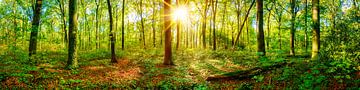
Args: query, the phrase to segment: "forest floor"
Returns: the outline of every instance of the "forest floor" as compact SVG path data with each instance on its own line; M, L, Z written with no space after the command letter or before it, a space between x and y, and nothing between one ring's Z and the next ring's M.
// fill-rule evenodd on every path
M66 62L66 51L61 52L43 51L38 53L39 57L35 57L36 61L32 64L24 63L27 61L15 61L22 56L11 56L12 54L3 57L0 63L0 74L1 88L90 88L119 88L134 89L138 88L159 89L244 89L266 89L273 88L277 89L292 88L303 88L332 89L359 88L360 72L356 72L350 76L354 81L344 78L337 79L327 76L321 69L311 67L313 63L309 63L308 55L299 55L296 57L288 57L280 52L269 52L267 58L257 58L255 53L249 53L249 51L215 51L192 49L174 51L174 61L176 65L170 67L162 65L162 58L163 60L162 50L151 49L149 50L126 50L132 53L118 52L118 63L110 63L109 55L107 51L79 52L79 68L75 70L68 70L64 69ZM245 70L260 66L272 65L279 62L291 62L295 64L282 66L282 67L267 71L256 76L240 80L234 79L229 79L210 81L205 80L208 76L221 75L230 72ZM339 80L345 80L340 83Z

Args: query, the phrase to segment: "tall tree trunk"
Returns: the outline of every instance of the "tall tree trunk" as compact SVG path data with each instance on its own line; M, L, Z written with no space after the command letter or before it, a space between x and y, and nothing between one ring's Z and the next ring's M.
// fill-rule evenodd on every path
M295 8L296 0L290 0L291 6L291 24L290 39L290 56L295 56L294 41L295 43L295 25L296 13Z
M112 8L110 0L107 0L108 10L110 22L110 28L109 26L110 30L109 34L110 33L109 35L110 39L111 43L110 41L111 45L110 44L111 47L111 62L113 63L117 63L115 51L115 37L113 29L113 21L112 12Z
M121 35L122 39L121 42L122 42L121 46L122 45L121 47L123 51L124 49L125 44L124 46L125 43L124 40L125 42L124 32L125 26L124 28L124 24L125 10L125 5L126 3L125 2L127 1L123 0L122 11L122 32L121 30L122 36Z
M307 26L307 22L308 10L307 11L308 5L308 0L305 0L305 21L304 19L305 23L305 27L304 25L305 29L304 33L305 35L304 37L305 49L306 54L308 51L308 39L307 28L308 30Z
M222 37L226 35L227 36L224 31L226 26L225 27L225 23L226 17L225 19L227 7L227 2L224 2L224 6L222 19L222 23L221 27L222 25L220 36ZM227 44L226 43L228 42L221 42L219 43L223 43L225 49L227 49ZM224 39L227 40L227 38Z
M14 36L13 34L14 40L13 45L16 46L17 40L17 34L18 30L16 29L18 29L18 25L16 19L17 18L16 13L17 9L16 11L16 2L13 2L13 9L14 7L13 13L14 17L13 17L14 31Z
M247 21L248 17L250 13L251 9L255 2L255 0L253 1L252 2L248 10L247 11L246 15L242 24L239 30L239 32L236 37L236 38L240 38L239 37L242 31L246 21ZM236 43L237 43L239 39L236 39L234 43L233 44L233 48L234 48ZM261 5L261 12L263 10ZM263 22L260 23L263 25ZM263 18L262 16L261 19ZM258 4L258 3L257 2L257 4ZM261 15L262 15L262 14L261 13Z
M96 29L95 33L96 39L95 43L96 45L96 49L99 49L100 48L99 37L99 11L100 1L99 0L95 0L96 2Z
M207 12L208 4L208 0L205 0L205 6L203 14L202 25L202 36L203 48L206 48L206 26Z
M153 19L152 23L153 35L153 46L155 49L156 45L156 36L155 38L156 34L156 30L155 26L156 22L155 22L156 8L156 1L153 1L153 14L152 19Z
M257 30L258 28L257 32L258 30L257 37L257 51L262 54L259 55L264 56L266 55L265 52L265 44L264 39L263 24L263 0L257 0Z
M143 39L141 39L143 43L143 48L146 49L146 44L145 40L146 42L145 37L145 28L144 24L143 11L142 6L143 8L143 0L140 0L140 13L141 23L141 27L142 37L141 38Z
M313 23L312 38L312 59L315 60L319 59L320 42L320 15L319 0L312 0L312 17Z
M179 18L181 17L175 17L177 18L176 23L177 21L176 26L177 24L176 29L177 29L176 34L176 50L178 50L180 43L180 36L181 38L180 34L181 36L180 32L181 26L180 28L181 24L181 23ZM176 4L179 9L180 6L180 0L176 0Z
M61 13L61 16L63 25L64 39L65 44L69 43L68 42L68 36L66 28L67 28L66 21L65 12L64 5L64 1L62 0L57 0L57 1L59 4L60 9Z
M271 36L270 35L270 31L271 27L270 22L271 17L272 9L274 5L273 5L269 8L267 8L269 12L268 11L267 25L267 33L266 44L266 48L269 49L270 49L269 43L270 45L270 40ZM274 3L274 2L273 1L273 3Z
M69 40L68 47L69 45L68 51L68 55L67 68L70 69L77 68L78 66L77 56L76 51L76 37L78 25L77 18L77 0L69 0Z
M218 0L216 0L214 3L214 0L212 0L212 2L213 6L212 4L213 12L213 50L216 50L216 16L217 8Z
M37 46L37 39L39 26L41 13L42 4L42 0L37 0L36 3L34 13L32 25L31 36L30 35L29 51L29 57L30 57L34 54L36 54Z
M164 53L165 51L164 60L163 64L166 65L174 65L173 61L172 60L172 52L171 43L172 39L171 34L171 15L170 17L171 11L171 0L164 0L164 15L163 13L164 19L165 35L165 48Z

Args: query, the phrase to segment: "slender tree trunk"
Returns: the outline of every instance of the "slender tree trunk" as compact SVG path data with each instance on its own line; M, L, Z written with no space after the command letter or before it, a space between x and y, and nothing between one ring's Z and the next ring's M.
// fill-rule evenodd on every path
M113 21L112 12L112 8L110 0L107 0L108 9L110 22L110 28L109 26L110 30L109 34L110 33L109 35L110 39L111 43L110 41L111 45L110 44L111 47L111 62L113 63L117 63L115 51L115 37L113 29Z
M308 40L307 27L307 23L308 9L307 11L308 5L308 0L305 0L305 21L304 19L305 23L305 27L304 25L305 29L304 33L305 35L304 37L305 49L306 54L308 51Z
M31 36L30 35L29 51L29 57L30 57L34 54L36 54L37 46L37 39L39 28L40 20L41 12L42 4L42 0L37 0L36 3L34 13L32 25Z
M270 49L270 45L269 47L270 42L270 38L271 38L270 34L271 32L270 31L271 27L270 22L271 16L273 5L272 5L270 9L268 8L269 13L268 11L267 27L267 31L268 29L267 33L266 44L266 48L269 49Z
M122 36L121 35L122 39L122 42L121 40L122 44L121 43L122 47L121 45L122 50L124 50L124 48L125 44L124 46L125 42L124 43L125 39L124 35L125 33L124 34L125 29L124 22L125 12L125 8L126 2L125 4L126 0L123 0L122 11L122 32L121 30Z
M318 60L320 57L319 58L320 42L320 15L319 0L312 0L312 17L313 23L312 38L312 59L314 60Z
M13 10L14 17L13 17L14 31L14 36L13 34L14 40L13 45L16 46L17 40L17 34L18 30L16 29L18 29L18 25L16 19L17 18L16 13L17 9L16 8L16 2L13 2L14 12Z
M145 40L146 42L145 37L145 30L144 23L144 19L142 13L143 15L143 8L142 10L143 4L143 0L140 0L140 11L141 25L142 39L141 39L143 43L143 48L146 49L146 43Z
M68 42L68 36L66 28L67 28L66 21L65 12L64 5L64 1L62 0L57 0L57 1L59 4L60 9L61 13L62 21L63 25L64 39L65 44L69 43Z
M291 24L290 39L290 56L295 56L295 51L294 47L295 39L295 25L296 13L295 8L296 0L290 0L291 4Z
M99 0L95 0L96 2L96 28L95 35L96 33L95 37L96 35L96 42L95 40L96 48L97 49L101 48L100 47L99 38L99 8L100 4Z
M171 0L164 0L164 15L163 13L164 19L165 35L165 48L164 53L165 51L164 60L163 64L166 65L174 65L173 61L172 60L172 52L171 43L172 39L171 34L171 16L168 14L171 14Z
M180 32L181 26L180 28L181 24L180 19L179 18L181 17L175 17L177 18L176 23L177 21L176 26L177 24L176 29L177 29L176 34L176 50L178 50L180 43L180 36L181 38L180 34L181 36ZM180 7L180 0L176 0L176 3L177 7Z
M212 5L213 9L213 50L216 50L216 16L217 8L218 0L216 0L214 3L214 0L212 0L213 6Z
M242 31L245 24L246 19L247 20L250 13L251 9L255 2L255 0L251 3L251 4L247 12L243 22L239 30L240 30L238 34L237 33L237 38L240 38L239 37ZM236 39L234 43L233 44L233 48L234 48L236 43L237 43L239 39L237 39ZM261 5L261 12L263 10ZM262 17L264 15L261 14ZM263 24L263 22L260 23ZM260 18L262 19L263 17ZM258 3L257 2L257 4L258 4ZM262 4L262 3L261 2L261 4Z
M153 34L153 46L155 49L156 45L156 36L155 38L156 34L156 30L155 26L156 22L155 22L156 8L156 3L157 2L153 1L153 14L152 18L153 20L152 24Z
M224 31L226 26L225 25L225 20L227 19L225 19L227 7L227 2L224 2L224 6L222 19L222 23L221 27L222 25L220 36L222 37L226 35ZM227 44L226 43L228 42L221 42L219 43L223 43L225 49L227 49ZM227 38L224 39L227 40Z
M257 0L257 30L258 28L257 32L258 30L257 37L257 51L262 54L259 55L264 56L266 55L265 52L265 44L264 39L263 24L263 0Z
M203 14L202 25L202 37L203 41L202 39L203 44L203 48L206 48L206 26L207 12L208 4L208 0L205 0L205 6Z
M70 69L77 68L78 66L76 47L76 36L78 23L77 20L77 0L69 0L69 40L68 47L69 45L68 51L68 55L67 68Z

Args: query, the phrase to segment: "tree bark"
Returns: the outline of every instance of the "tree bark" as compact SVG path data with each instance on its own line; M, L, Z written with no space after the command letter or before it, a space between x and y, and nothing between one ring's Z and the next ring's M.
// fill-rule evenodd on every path
M76 51L76 37L78 25L77 18L77 0L69 0L69 40L68 47L69 45L68 51L68 55L67 68L70 69L77 68L78 66L77 56Z
M60 9L61 13L62 20L63 24L64 40L65 44L68 43L68 36L66 28L67 28L66 21L65 13L64 4L63 0L57 0L57 1L59 4Z
M165 51L164 60L163 64L166 65L174 65L173 61L172 60L172 52L171 43L172 39L171 34L171 15L170 17L171 11L171 0L164 0L164 19L165 35L165 48L164 53Z
M122 46L121 47L123 51L124 49L125 44L124 46L125 43L124 41L125 41L124 33L125 35L124 30L125 29L124 22L125 12L125 8L126 0L123 0L122 11L122 32L121 30L122 36L121 35L122 39L122 42L121 40L122 44L121 43Z
M141 27L142 37L141 38L143 39L141 39L143 43L143 48L146 49L146 44L145 40L146 42L145 37L145 32L144 19L142 13L143 15L143 8L142 10L143 4L143 0L140 0L140 7L139 5L140 9L140 13L141 23Z
M206 46L206 26L207 12L208 4L208 0L205 0L205 6L203 14L202 27L202 37L203 47L205 50Z
M153 14L152 18L153 20L152 24L153 34L153 46L155 49L156 45L156 30L155 26L156 22L155 22L156 8L156 3L157 2L153 1Z
M29 57L30 57L34 54L36 54L37 46L37 40L38 32L40 21L41 12L42 4L42 0L37 0L36 2L34 14L33 18L32 27L30 39L29 48Z
M247 11L246 15L242 24L239 30L240 30L236 37L237 38L239 38L245 24L245 23L247 20L250 13L251 9L253 6L255 2L255 0L253 0L248 10ZM234 48L236 43L237 43L239 39L236 39L234 43L233 44L233 48ZM261 10L263 10L262 7L261 5ZM258 3L257 2L257 4L258 4ZM262 14L261 13L261 15L262 15ZM262 17L261 16L261 18L262 18ZM262 23L263 23L263 22L262 21Z
M99 38L99 8L100 4L99 0L95 0L96 2L96 28L95 35L96 33L95 37L96 35L96 42L95 40L96 48L97 49L101 48L100 47Z
M177 18L176 23L177 21L176 26L176 31L177 29L176 34L176 49L177 51L180 45L180 41L181 35L180 37L181 33L180 35L181 23L179 18L181 17L175 17ZM179 9L180 6L180 0L176 0L176 4Z
M295 25L296 13L295 8L296 0L290 0L291 6L291 24L290 39L290 56L295 56L294 42L295 40Z
M308 0L305 0L305 21L304 19L305 23L305 27L304 25L305 29L305 32L304 30L305 35L304 38L305 48L305 52L308 52L308 40L307 27L307 23L308 9L307 11L308 5Z
M264 56L266 55L265 52L265 44L264 39L263 24L263 0L257 0L257 30L258 28L257 32L258 30L257 37L257 51L261 54L259 55Z
M107 0L108 10L110 22L110 28L109 26L110 30L109 32L110 34L109 35L111 43L110 41L111 46L110 44L111 48L111 62L113 63L117 63L115 51L115 37L113 29L113 21L112 12L112 8L110 0Z
M320 42L320 15L319 0L312 0L312 17L313 23L312 38L312 59L314 60L318 60L319 58Z
M216 0L214 3L214 0L212 0L212 5L213 19L213 25L212 23L213 29L212 27L213 31L212 29L213 33L213 50L216 50L216 16L217 8L218 0Z

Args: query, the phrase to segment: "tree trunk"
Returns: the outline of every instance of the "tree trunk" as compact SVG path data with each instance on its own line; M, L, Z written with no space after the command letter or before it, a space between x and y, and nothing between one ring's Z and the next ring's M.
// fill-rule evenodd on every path
M313 23L312 38L312 58L313 60L317 60L319 59L319 55L317 54L319 54L320 46L320 15L319 0L312 0L312 17Z
M145 30L144 23L144 19L142 13L143 15L143 8L142 10L143 4L143 0L140 0L140 11L141 25L142 39L141 39L143 43L143 48L146 49L146 43L145 40L146 42L145 37Z
M175 17L177 18L176 23L177 21L176 26L176 31L177 29L176 34L176 50L178 50L180 43L180 34L181 36L180 32L181 26L180 28L181 24L180 19L179 18L181 17ZM180 2L179 1L181 0L176 0L176 3L177 7L180 7Z
M304 19L305 23L305 27L304 25L305 29L304 33L305 35L304 37L305 49L306 54L308 51L308 41L307 28L307 20L308 12L307 7L308 9L308 4L307 0L305 0L305 21Z
M156 45L156 36L155 38L156 34L156 30L155 26L156 22L155 22L156 8L156 3L157 2L153 1L153 14L152 18L153 20L152 24L153 34L153 46L155 49Z
M121 43L122 46L121 47L123 51L124 49L125 44L124 46L125 43L124 40L125 42L124 32L125 26L124 28L124 24L125 10L125 6L126 2L125 4L126 0L123 0L122 11L122 32L121 30L122 36L121 35L122 39L122 42L121 40L122 44Z
M96 42L95 40L96 48L97 49L101 48L100 47L99 38L99 8L100 4L99 0L95 0L96 2L96 28L95 35L96 33L95 37L96 35Z
M76 39L77 27L78 29L77 24L78 24L77 19L77 0L69 0L69 40L68 47L69 45L68 51L68 55L67 68L70 69L77 68L78 66L77 56L76 51Z
M227 2L224 2L224 7L223 11L222 22L221 26L222 26L220 35L221 37L226 35L224 31L226 26L225 25L225 20L227 19L225 19L227 7ZM223 43L225 49L227 49L227 44L226 43L228 42L221 42L219 43ZM227 38L224 39L227 40Z
M42 5L42 0L37 0L36 2L34 14L33 18L32 27L30 39L29 48L29 57L30 57L34 54L36 54L37 46L36 48L37 43L37 39L39 26L40 22L41 11Z
M264 56L266 55L265 52L265 44L264 39L263 24L263 0L257 0L257 30L258 28L257 32L258 30L257 37L257 51L261 54L259 55Z
M240 30L239 33L238 33L236 38L240 38L239 37L242 31L246 21L247 21L248 17L250 13L251 9L255 2L255 0L251 3L251 4L247 12L243 22L239 30ZM237 43L239 39L236 39L234 43L233 44L233 48L234 48L236 43ZM261 12L263 10L261 5ZM263 24L263 22L260 23ZM260 18L262 19L263 17ZM262 16L262 14L260 15ZM257 4L258 4L258 3L257 2ZM261 27L262 27L262 26L261 25Z
M171 43L172 39L171 34L171 16L168 14L171 14L171 0L164 0L164 15L163 13L164 19L165 35L165 48L164 53L165 51L164 60L163 64L166 65L174 65L173 61L172 60L172 52Z
M64 40L65 44L69 43L68 42L68 36L66 28L67 28L66 21L65 13L64 4L63 0L57 0L57 1L59 4L60 9L61 13L62 20L63 24Z
M295 40L295 25L296 13L295 8L296 0L290 0L291 4L291 24L290 39L290 56L295 56L294 42Z
M110 22L110 28L109 26L110 30L109 34L110 33L109 35L111 43L110 41L111 46L110 44L111 48L111 62L113 63L117 63L115 51L115 37L113 29L113 21L112 12L112 8L110 0L107 0L108 9Z
M206 26L207 12L208 4L208 0L205 0L205 6L203 14L202 25L202 34L203 48L206 48Z
M213 50L216 50L216 16L217 8L218 0L215 1L215 5L214 2L214 0L212 0L212 2L213 6L212 4L213 10Z

